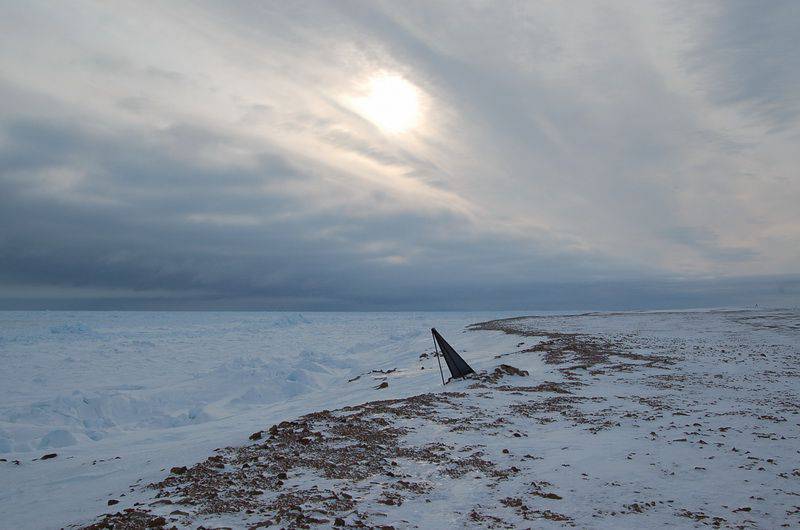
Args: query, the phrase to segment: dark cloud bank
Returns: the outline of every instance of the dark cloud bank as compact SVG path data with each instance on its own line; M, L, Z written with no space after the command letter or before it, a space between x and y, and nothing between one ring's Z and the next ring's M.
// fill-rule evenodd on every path
M800 181L796 161L800 75L800 14L797 2L689 4L534 6L529 3L296 3L176 4L161 6L23 3L0 6L0 175L0 309L451 310L488 309L614 309L800 304ZM418 129L403 136L385 134L347 106L352 81L386 70L405 77L423 93L424 117ZM153 22L153 29L131 22L131 16Z

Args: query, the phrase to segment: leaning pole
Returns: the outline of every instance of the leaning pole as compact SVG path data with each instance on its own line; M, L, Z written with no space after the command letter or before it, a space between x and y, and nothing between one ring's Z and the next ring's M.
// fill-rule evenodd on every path
M435 349L437 361L440 371L441 378L442 380L443 386L446 385L443 374L443 372L441 364L441 360L440 360L438 347L435 336L432 330L432 337Z

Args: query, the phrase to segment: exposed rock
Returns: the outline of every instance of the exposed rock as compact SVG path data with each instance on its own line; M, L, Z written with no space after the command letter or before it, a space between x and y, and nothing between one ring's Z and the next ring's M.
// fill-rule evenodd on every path
M263 431L259 431L254 433L249 436L249 439L254 441L259 440L263 437Z

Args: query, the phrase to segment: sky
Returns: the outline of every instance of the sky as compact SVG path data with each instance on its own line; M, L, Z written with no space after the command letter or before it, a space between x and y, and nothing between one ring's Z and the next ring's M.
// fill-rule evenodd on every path
M334 1L132 2L0 0L0 309L244 309L317 310L618 309L800 304L800 3L794 0L701 2Z

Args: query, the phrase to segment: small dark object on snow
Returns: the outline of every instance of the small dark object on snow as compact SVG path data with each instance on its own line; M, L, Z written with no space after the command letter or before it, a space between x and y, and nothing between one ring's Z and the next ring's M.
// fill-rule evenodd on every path
M118 500L114 499L110 499L107 501L107 505L110 506L112 506L118 504L119 502Z
M434 327L431 330L437 355L437 361L439 361L438 353L440 348L442 354L451 373L451 378L462 378L475 372L466 362L442 336L438 332ZM445 385L444 377L442 372L442 381Z
M536 496L537 495L544 498L556 500L560 500L563 498L562 497L554 493L536 493Z
M263 432L264 431L259 431L254 433L249 436L249 439L255 441L255 440L259 440L262 438Z
M162 517L159 516L151 520L148 524L148 528L155 528L162 527L166 525L166 518Z
M501 377L505 375L520 376L529 376L529 371L519 369L510 365L502 364L495 369L494 374Z
M378 389L383 389L388 387L389 386L388 382L385 381L373 388Z
M181 466L177 467L172 467L170 471L173 474L180 475L184 474L187 470L187 466Z
M45 460L55 458L57 457L57 453L48 453L50 454L46 454L41 457L41 460Z

